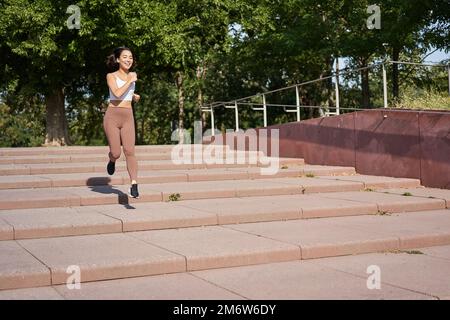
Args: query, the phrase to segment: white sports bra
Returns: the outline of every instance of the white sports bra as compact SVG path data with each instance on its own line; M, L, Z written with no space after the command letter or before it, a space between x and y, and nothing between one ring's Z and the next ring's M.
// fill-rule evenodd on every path
M109 90L109 100L117 100L128 101L132 101L133 96L135 88L135 82L132 82L125 93L121 96L120 97L116 97L111 90L110 88ZM120 78L114 75L116 79L116 83L119 89L122 86L127 82L120 79Z

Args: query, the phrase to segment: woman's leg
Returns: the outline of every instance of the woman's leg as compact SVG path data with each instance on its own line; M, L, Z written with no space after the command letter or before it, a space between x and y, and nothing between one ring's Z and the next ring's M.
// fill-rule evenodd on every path
M110 149L109 156L111 162L115 162L120 156L121 152L120 128L118 124L117 114L116 116L114 110L108 109L104 116L103 125Z
M123 124L123 126L120 132L124 153L126 157L127 167L130 178L132 182L137 183L137 175L138 167L137 160L135 154L135 130L133 114L131 109L128 109L129 112L126 120Z

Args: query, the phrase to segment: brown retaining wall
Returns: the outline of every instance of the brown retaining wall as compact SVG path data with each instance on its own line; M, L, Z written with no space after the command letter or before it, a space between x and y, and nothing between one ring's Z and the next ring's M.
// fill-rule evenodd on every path
M418 178L424 186L450 189L450 112L440 111L382 110L379 109L349 113L338 116L320 118L271 126L268 129L279 129L279 156L284 157L293 157L304 158L307 164L353 166L359 174L414 178ZM237 138L235 133L227 135L224 142L231 145L230 138L234 137L234 149L245 149L236 147ZM248 151L248 140L245 147ZM270 148L267 153L271 155ZM254 131L259 132L259 128Z

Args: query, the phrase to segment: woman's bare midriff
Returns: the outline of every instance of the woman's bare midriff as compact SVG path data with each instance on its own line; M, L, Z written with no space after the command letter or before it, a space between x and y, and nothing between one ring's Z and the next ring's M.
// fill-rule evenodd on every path
M131 108L132 106L131 101L117 100L111 100L108 106L111 107Z

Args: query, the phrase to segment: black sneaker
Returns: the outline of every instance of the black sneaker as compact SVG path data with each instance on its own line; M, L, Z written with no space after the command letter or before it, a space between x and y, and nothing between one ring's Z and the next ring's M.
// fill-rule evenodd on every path
M108 165L107 166L107 171L109 175L113 175L115 171L115 162L109 161Z
M134 198L139 198L138 185L136 184L132 184L131 188L130 189L130 195Z

